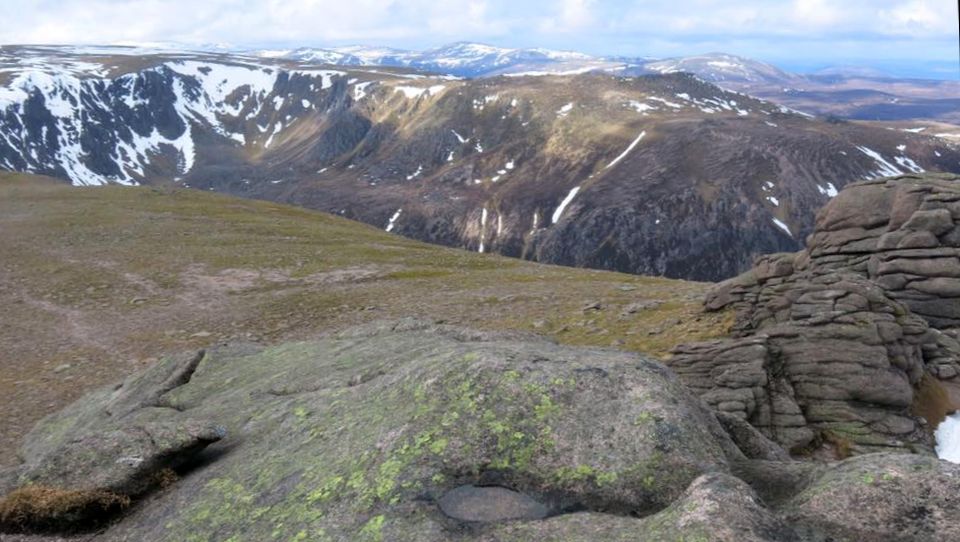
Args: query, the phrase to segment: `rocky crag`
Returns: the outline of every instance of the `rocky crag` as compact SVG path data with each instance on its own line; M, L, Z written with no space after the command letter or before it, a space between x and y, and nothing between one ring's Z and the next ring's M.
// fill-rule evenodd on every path
M102 524L123 511L126 516L85 537L97 540L480 540L653 540L824 541L850 537L865 541L957 539L960 511L953 497L960 491L960 467L928 457L876 453L829 466L788 460L777 446L745 424L730 432L665 366L634 354L558 346L532 337L481 333L411 321L366 326L320 340L272 347L232 345L195 355L170 357L119 385L91 395L40 424L23 445L24 465L0 475L0 492L11 492L0 504L0 528L8 531L61 530ZM869 519L852 509L870 507Z
M751 271L719 285L706 299L707 310L736 309L735 339L679 346L670 366L714 408L748 422L775 441L794 451L828 448L841 455L856 451L897 448L931 451L931 427L958 404L950 395L959 372L960 348L957 341L960 318L960 177L945 175L899 177L858 183L847 188L820 213L805 252L760 257Z

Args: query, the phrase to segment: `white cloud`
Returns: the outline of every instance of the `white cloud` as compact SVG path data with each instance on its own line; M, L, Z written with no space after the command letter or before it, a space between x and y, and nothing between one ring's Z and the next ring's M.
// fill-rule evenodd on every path
M909 0L880 12L886 31L893 34L903 34L908 35L920 33L946 34L958 31L957 20L957 4L951 2L953 9L941 2L934 0Z
M939 58L955 53L956 11L954 0L430 0L0 0L0 43L97 43L144 42L227 43L238 45L333 45L353 42L421 48L458 40L486 41L505 46L546 46L582 50L589 52L662 55L665 51L692 52L693 46L732 51L737 43L750 43L753 50L783 58L836 49L878 55L890 52L889 43L898 42L896 53L927 57L935 48Z
M593 11L597 0L561 0L560 19L566 28L570 29L588 26L593 23Z
M840 23L843 19L843 14L842 3L828 0L794 0L792 8L792 14L795 18L795 20L805 27L822 28Z
M611 19L619 29L631 28L661 36L673 33L696 34L721 34L731 37L756 36L812 36L839 39L912 35L919 39L949 38L957 34L957 6L955 0L801 0L779 1L748 0L645 0L633 3L629 10L611 14Z
M489 17L486 0L471 0L463 2L438 2L430 0L269 0L263 1L241 0L147 0L129 1L107 0L2 0L0 8L0 43L109 43L121 41L143 41L229 42L233 43L295 41L317 43L349 40L374 41L421 38L428 35L446 38L467 32L493 32L499 28Z
M592 27L598 23L595 14L597 6L597 0L556 0L546 11L546 16L539 18L535 26L539 32L549 34L553 33L564 34L572 33Z

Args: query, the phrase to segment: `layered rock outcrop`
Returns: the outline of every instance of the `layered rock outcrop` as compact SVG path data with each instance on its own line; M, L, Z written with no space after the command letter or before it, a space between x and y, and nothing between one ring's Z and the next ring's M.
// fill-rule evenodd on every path
M809 267L821 274L836 270L854 272L869 279L884 289L889 297L904 304L914 313L922 317L933 327L950 333L954 338L960 325L960 176L927 174L920 176L904 176L855 184L843 191L818 217L816 229L808 242Z
M886 448L931 449L929 421L917 415L938 381L953 380L960 372L960 345L955 338L960 308L960 177L937 175L899 177L851 185L817 216L817 225L804 252L760 257L751 271L719 285L706 299L707 310L735 309L734 339L679 346L670 366L713 407L747 421L774 440L796 451L825 444L862 451Z

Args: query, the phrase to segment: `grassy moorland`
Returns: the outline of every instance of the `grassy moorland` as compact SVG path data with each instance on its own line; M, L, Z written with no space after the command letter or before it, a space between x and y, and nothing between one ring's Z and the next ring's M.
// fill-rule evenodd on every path
M80 189L40 177L0 173L0 428L0 465L12 462L17 441L41 417L63 406L91 388L116 381L166 352L194 348L225 341L275 342L306 337L375 319L415 317L484 329L529 331L549 336L562 343L616 347L662 357L677 343L723 335L729 324L727 315L701 315L700 304L706 284L543 265L424 244L326 214L267 202L243 200L200 191L113 187Z

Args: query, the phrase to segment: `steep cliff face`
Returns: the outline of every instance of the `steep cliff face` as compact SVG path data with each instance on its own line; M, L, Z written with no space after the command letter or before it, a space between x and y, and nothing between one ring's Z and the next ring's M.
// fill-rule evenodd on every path
M76 184L167 183L303 205L361 220L409 237L485 252L498 252L545 262L696 279L723 279L745 270L756 254L797 249L812 230L814 213L850 180L925 170L960 171L960 151L941 139L844 123L828 123L679 74L631 78L596 75L458 80L360 67L329 69L298 63L216 55L99 55L4 48L0 70L0 168L59 176Z

